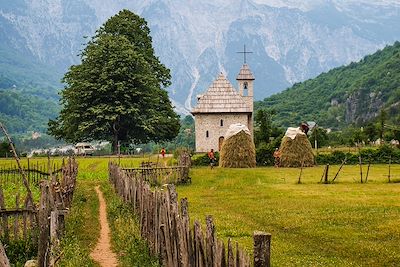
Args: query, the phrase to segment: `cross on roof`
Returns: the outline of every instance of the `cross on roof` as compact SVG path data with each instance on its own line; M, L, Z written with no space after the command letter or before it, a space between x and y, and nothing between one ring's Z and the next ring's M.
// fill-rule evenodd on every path
M238 53L242 53L244 56L244 64L246 64L246 54L250 54L254 52L246 51L246 45L244 45L244 50L240 52L236 52Z

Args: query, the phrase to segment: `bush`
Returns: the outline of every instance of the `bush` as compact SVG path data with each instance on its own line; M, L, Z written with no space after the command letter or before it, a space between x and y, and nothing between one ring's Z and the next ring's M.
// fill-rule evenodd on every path
M193 155L193 150L189 149L185 147L179 147L175 149L173 153L173 158L178 159L179 159L180 155L183 153L189 153L189 155Z
M13 240L8 242L4 242L3 244L7 251L7 255L9 259L12 266L23 266L23 265L27 260L34 259L37 255L37 244L36 244L32 242L32 238L28 238L24 240Z
M207 153L203 154L199 154L192 156L192 166L209 166L210 164L210 160ZM214 155L216 159L215 166L218 166L219 164L219 154L218 152L214 152Z
M383 145L377 149L373 149L369 148L361 149L359 153L345 153L341 151L334 151L328 154L318 154L316 157L316 162L319 164L341 164L345 157L347 157L346 164L359 164L359 156L360 154L363 162L369 162L376 164L380 163L383 164L388 163L390 158L392 163L400 163L400 150L387 145Z
M270 166L274 165L274 159L273 154L275 150L275 148L273 144L269 144L263 143L259 145L256 150L256 157L257 165L260 166Z

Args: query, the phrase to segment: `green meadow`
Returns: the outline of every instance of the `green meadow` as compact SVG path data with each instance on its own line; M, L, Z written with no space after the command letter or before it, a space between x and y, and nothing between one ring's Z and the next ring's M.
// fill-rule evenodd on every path
M371 165L368 182L360 184L359 166L344 166L334 184L319 184L323 171L323 166L303 169L301 184L297 184L300 169L272 168L238 169L228 169L200 167L191 169L192 184L177 186L179 198L187 197L189 201L189 214L192 221L199 220L204 225L205 215L213 215L218 237L225 239L231 238L252 254L252 233L256 230L272 233L272 244L271 257L273 266L396 266L400 261L400 185L400 165L391 165L392 183L388 183L388 165ZM147 247L140 241L136 220L128 208L113 193L107 179L108 175L107 166L109 158L92 158L78 158L79 165L78 186L74 198L74 203L67 221L66 237L63 241L64 256L60 266L97 266L88 256L91 250L95 246L99 231L99 225L96 219L98 204L94 186L100 185L107 198L110 224L113 234L113 246L121 259L121 266L156 266L155 260L144 255ZM121 164L136 165L149 158L121 158ZM331 166L329 176L333 177L340 166ZM366 165L362 171L365 179Z
M203 220L209 214L214 216L218 236L225 239L230 237L252 253L252 234L255 229L272 233L272 244L271 257L273 266L396 266L400 261L400 191L400 183L387 183L388 166L375 165L370 168L368 183L360 184L359 166L345 166L339 175L335 184L319 184L323 171L323 166L303 169L301 184L297 184L300 173L299 169L278 168L235 169L220 169L198 168L192 170L192 185L178 187L179 197L188 197L191 219ZM400 178L400 166L391 166L392 179ZM330 177L334 176L339 166L331 166ZM367 170L364 166L364 177Z

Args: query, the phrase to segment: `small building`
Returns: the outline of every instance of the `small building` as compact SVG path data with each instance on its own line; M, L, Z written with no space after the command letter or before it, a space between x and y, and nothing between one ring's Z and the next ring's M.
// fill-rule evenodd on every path
M248 127L253 137L253 91L254 93L253 82L255 79L248 65L244 64L240 70L236 79L238 83L239 90L237 91L222 73L217 78L210 86L205 93L197 97L197 105L191 112L195 119L195 130L196 152L206 152L211 150L220 151L225 134L231 124L240 123Z

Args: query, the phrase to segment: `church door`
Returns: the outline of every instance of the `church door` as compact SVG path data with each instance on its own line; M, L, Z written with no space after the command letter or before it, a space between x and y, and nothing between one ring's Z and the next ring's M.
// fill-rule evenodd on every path
M222 136L220 137L219 138L219 151L221 151L222 146L224 139L224 137Z

